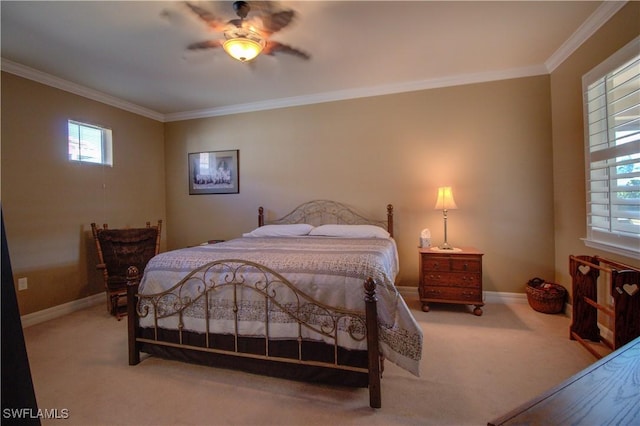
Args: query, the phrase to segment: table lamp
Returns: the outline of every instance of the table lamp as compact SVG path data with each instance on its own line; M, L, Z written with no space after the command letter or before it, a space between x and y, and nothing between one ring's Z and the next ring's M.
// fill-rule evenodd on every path
M437 249L444 250L453 250L452 246L448 244L447 239L447 214L449 209L458 209L453 196L451 187L439 187L438 190L437 199L435 209L443 211L444 223L444 242Z

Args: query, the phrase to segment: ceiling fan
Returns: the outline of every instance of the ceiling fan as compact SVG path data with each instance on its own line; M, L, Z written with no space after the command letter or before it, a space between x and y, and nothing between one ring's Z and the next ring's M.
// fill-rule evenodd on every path
M303 51L271 39L272 35L289 25L295 16L295 11L288 9L273 12L271 2L258 1L257 9L264 12L247 20L248 15L251 10L251 4L246 1L235 1L232 6L239 18L226 21L222 20L209 11L189 2L185 2L190 10L215 31L223 33L224 39L209 40L195 43L188 46L188 50L214 49L222 47L230 56L242 62L249 62L261 54L273 55L277 53L284 53L293 55L306 60L310 59L310 55Z

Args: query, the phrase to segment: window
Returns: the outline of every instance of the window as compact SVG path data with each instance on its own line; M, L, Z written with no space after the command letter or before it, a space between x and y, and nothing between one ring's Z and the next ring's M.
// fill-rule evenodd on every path
M103 164L111 166L112 162L111 130L104 128L71 120L68 120L68 146L69 160L91 163Z
M587 237L585 241L588 246L635 257L640 256L640 54L640 36L583 77L583 85L585 116L585 143L587 199Z

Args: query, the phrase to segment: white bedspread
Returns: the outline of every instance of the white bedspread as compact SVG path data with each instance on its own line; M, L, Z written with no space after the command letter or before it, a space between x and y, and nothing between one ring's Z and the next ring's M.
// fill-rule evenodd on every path
M258 263L278 272L303 292L325 305L364 312L365 307L363 283L370 276L377 283L378 313L380 348L385 358L417 376L419 372L419 362L422 352L422 331L395 287L394 283L398 270L397 248L393 239L369 239L313 237L302 237L256 237L240 238L222 243L200 246L163 253L153 258L146 267L139 292L146 295L159 293L168 289L177 283L191 271L212 261L226 259L242 259ZM298 331L295 322L285 316L276 317L269 329L269 335L273 338L296 338ZM185 330L205 332L204 307L196 305L188 310L183 320ZM222 333L232 333L234 320L224 315L225 310L213 309L216 315L212 315L209 325L209 332ZM260 315L249 314L241 322L241 333L248 336L262 335L265 331ZM340 339L340 345L349 349L366 349L366 341L357 342L350 339ZM242 302L246 308L255 304L256 309L265 309L260 301L247 294ZM176 318L162 320L157 323L164 328L177 328ZM217 300L208 302L215 308L231 306L229 300ZM140 320L141 327L153 326L153 314ZM196 298L197 292L194 286L192 295L184 292L180 295ZM310 333L304 338L323 339ZM232 293L222 291L220 296Z

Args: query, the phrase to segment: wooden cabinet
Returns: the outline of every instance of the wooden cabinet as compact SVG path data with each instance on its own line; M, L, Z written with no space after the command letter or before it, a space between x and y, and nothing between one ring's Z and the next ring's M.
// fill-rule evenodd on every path
M481 308L484 304L482 286L482 253L472 248L455 249L446 251L428 248L419 248L420 267L419 276L419 292L423 311L429 312L429 302L435 302L474 305L473 314L480 316L483 312Z

